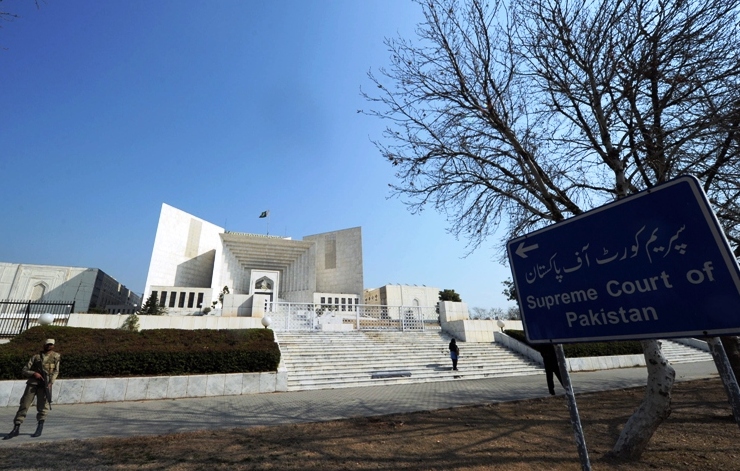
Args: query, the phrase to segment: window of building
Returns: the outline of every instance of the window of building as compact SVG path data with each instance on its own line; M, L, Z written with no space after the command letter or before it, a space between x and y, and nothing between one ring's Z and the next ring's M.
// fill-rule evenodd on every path
M170 308L174 308L176 304L177 294L177 293L173 291L173 292L170 293L170 297L169 306Z
M188 303L187 307L191 309L194 305L195 298L195 294L194 292L190 292L188 298Z
M337 297L338 298L334 298L334 304L339 304L339 298Z
M40 300L43 296L44 295L46 290L46 286L42 283L37 283L33 288L31 296L31 300L36 301Z
M328 237L325 241L325 269L335 269L337 265L337 257L336 240Z
M180 294L178 306L179 308L183 308L185 305L185 301L187 293L185 292L180 292Z
M203 303L204 293L198 293L197 304L198 307L202 307L203 305Z
M321 297L321 304L325 304L326 303L326 299L325 297Z
M162 308L163 307L166 305L167 296L167 292L163 290L161 298L159 300L159 304Z

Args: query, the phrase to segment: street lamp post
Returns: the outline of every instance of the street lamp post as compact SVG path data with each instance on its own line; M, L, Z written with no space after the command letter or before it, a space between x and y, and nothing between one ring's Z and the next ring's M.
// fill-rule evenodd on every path
M505 326L505 322L503 320L499 319L498 321L497 319L497 325L500 329L502 333L503 331Z

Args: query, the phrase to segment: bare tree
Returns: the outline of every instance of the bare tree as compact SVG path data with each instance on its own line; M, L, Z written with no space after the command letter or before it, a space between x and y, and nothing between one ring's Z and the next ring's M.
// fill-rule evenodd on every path
M367 113L389 121L383 139L375 142L382 154L396 169L397 182L390 187L415 213L430 205L447 216L452 234L466 238L472 251L503 227L508 239L685 174L699 177L730 240L736 247L740 241L739 175L740 59L738 52L738 0L572 0L515 0L505 8L499 1L418 0L426 18L416 29L416 39L392 38L385 40L391 55L391 67L369 76L377 87L377 94L364 93L373 109ZM670 413L670 399L675 373L662 354L658 340L642 341L649 370L645 399L625 427L612 453L620 458L639 458L657 427Z
M506 314L506 318L512 320L520 320L522 319L520 310L518 306L510 306L507 310Z
M0 8L0 27L2 27L2 21L12 21L20 17L16 14L8 11L2 10ZM41 8L40 7L39 0L35 0L34 3L37 9ZM0 4L2 4L3 0L0 0Z
M471 311L470 316L471 319L502 319L506 317L506 312L501 308L489 308L489 309L478 307L474 307L469 310Z

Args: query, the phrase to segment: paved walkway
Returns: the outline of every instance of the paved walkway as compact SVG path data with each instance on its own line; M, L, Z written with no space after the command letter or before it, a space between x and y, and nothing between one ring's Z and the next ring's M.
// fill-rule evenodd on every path
M32 443L77 439L155 435L211 429L325 421L356 416L374 416L543 397L548 395L544 374L540 375L453 381L417 384L382 386L202 398L54 406L41 438L30 438L35 428L35 409L29 414L18 437L0 442L0 448ZM646 384L647 370L643 367L570 374L576 394L641 386ZM717 376L716 366L711 362L675 364L677 382ZM16 407L0 408L0 435L10 431Z

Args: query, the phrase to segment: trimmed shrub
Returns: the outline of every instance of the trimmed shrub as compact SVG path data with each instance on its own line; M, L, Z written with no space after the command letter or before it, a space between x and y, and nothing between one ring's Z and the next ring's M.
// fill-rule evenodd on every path
M639 341L611 341L609 342L601 342L581 343L563 344L565 356L571 358L623 355L642 354L643 352L642 347ZM525 344L538 351L538 344L529 344L526 339L525 333L520 330L506 330L505 333L511 337Z
M28 330L8 343L0 346L0 379L22 379L21 370L31 356L40 350L45 338L56 338L56 351L62 355L61 377L69 379L80 378L203 374L276 371L280 360L280 352L270 329L210 330L155 329L135 332L118 329L95 329L49 326L39 326Z

